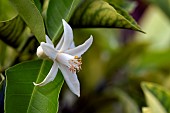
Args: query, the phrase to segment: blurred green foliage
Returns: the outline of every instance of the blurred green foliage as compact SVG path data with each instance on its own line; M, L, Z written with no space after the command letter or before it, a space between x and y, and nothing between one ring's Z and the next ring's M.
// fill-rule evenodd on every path
M150 111L148 112L155 113L169 113L170 111L170 107L169 109L170 103L170 91L163 87L157 84L147 82L143 82L141 85L142 88L144 92L148 106L150 106L146 109ZM144 108L143 113L147 113L147 112Z

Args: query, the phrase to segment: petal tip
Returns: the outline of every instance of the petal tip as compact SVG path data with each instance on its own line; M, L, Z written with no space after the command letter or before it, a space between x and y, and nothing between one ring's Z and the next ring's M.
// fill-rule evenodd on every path
M89 38L92 43L93 41L93 37L94 36L90 35L90 38Z
M32 83L36 86L39 86L39 84L37 84L34 82Z
M88 45L88 49L90 47L93 41L93 36L91 34L90 37L85 43Z
M78 82L78 87L74 90L71 91L77 96L80 97L80 84Z
M46 43L51 45L54 46L50 38L46 35L45 34L46 42Z
M32 83L36 86L44 86L44 84L40 83L39 84L34 82Z
M68 49L72 43L73 41L73 32L71 26L63 19L62 18L64 32L63 35L64 38L63 43L60 49L62 51L64 51Z
M71 91L78 97L80 97L80 90L76 90L78 91L73 91L75 92Z
M63 18L62 21L63 23L67 23Z
M79 96L77 97L80 97L80 93L79 93L75 95Z

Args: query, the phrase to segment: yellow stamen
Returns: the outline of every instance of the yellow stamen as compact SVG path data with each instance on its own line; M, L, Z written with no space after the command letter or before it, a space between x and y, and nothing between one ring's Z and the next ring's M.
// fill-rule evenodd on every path
M75 58L69 61L70 65L69 70L74 73L74 71L75 73L77 69L78 73L81 69L82 59L83 58L76 56L73 57Z

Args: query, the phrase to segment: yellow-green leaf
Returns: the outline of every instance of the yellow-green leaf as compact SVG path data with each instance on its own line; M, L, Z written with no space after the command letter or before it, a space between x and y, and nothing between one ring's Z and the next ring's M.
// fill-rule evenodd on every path
M142 109L142 113L152 113L151 109L148 107L143 107Z
M143 82L142 84L142 88L144 92L148 106L150 109L152 113L169 113L170 111L170 94L169 90L168 90L161 86L157 84L147 82Z
M142 32L140 28L136 23L134 19L126 12L122 9L117 6L113 5L111 5L108 3L104 1L100 0L91 0L89 1L83 1L85 2L81 4L72 17L71 22L72 26L75 27L94 27L98 27L115 28L120 28L136 30Z

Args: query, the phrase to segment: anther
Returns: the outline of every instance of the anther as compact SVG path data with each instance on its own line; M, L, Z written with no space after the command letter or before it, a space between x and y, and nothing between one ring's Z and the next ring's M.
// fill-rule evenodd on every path
M72 58L69 62L70 66L69 65L69 70L74 73L74 72L78 71L78 73L81 69L82 60L81 57L76 56L75 55L73 60Z

